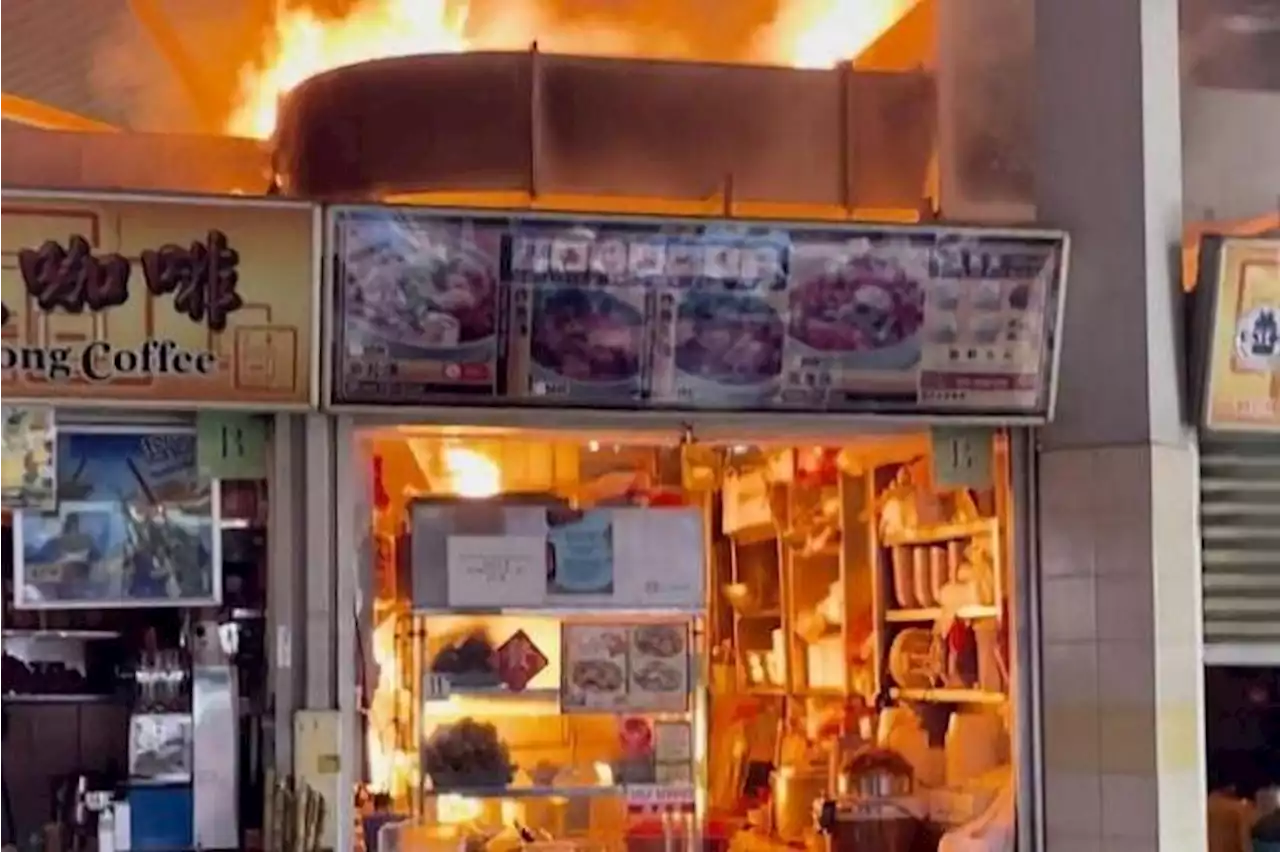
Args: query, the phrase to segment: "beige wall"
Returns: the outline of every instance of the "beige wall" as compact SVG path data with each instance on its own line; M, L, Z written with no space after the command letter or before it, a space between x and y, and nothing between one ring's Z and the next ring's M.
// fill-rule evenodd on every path
M265 146L257 141L210 136L133 133L82 133L38 130L6 125L2 139L2 181L5 188L24 188L70 190L113 190L158 192L262 195L266 192L271 176L270 156Z

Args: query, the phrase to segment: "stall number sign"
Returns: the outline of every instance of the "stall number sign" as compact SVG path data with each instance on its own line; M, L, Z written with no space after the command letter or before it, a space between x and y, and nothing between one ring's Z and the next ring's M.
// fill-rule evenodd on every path
M198 462L201 473L214 479L227 480L253 480L266 478L267 472L266 445L267 447L266 422L258 416L211 412L199 414L197 422L197 440Z
M939 427L931 430L934 487L940 490L963 489L983 490L993 486L993 434L989 429L960 427Z
M423 678L423 699L427 701L439 701L448 699L451 691L451 683L448 675L428 672Z

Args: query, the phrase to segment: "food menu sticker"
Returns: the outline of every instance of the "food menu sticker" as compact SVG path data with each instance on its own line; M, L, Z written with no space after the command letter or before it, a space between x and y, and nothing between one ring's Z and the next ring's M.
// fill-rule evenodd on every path
M374 403L399 402L417 403L456 394L492 396L500 390L501 287L505 221L446 218L399 208L340 209L332 214L330 232L333 239L332 285L337 312L335 323L335 379L343 401Z
M931 278L926 293L919 385L919 400L935 408L1040 411L1047 409L1049 359L1058 305L1063 241L1050 238L1003 237L965 233L939 234L931 263Z
M562 706L567 710L620 711L630 709L627 696L627 673L630 645L627 627L616 625L606 626L566 624L563 629Z
M610 625L566 624L563 630L562 705L566 710L624 712L682 712L687 710L690 686L690 635L688 622L657 622L644 624Z
M27 509L37 511L52 511L56 506L56 440L55 409L45 406L6 406L2 408L3 424L3 506L9 509Z
M754 408L770 405L777 396L781 379L787 305L787 281L790 253L790 235L781 229L710 227L671 237L663 247L662 272L656 292L653 398L658 404L667 403L683 407Z
M458 608L534 607L544 604L547 582L547 540L544 536L526 535L477 536L466 535L449 535L446 544L448 595L449 605Z
M849 399L913 402L916 397L916 372L921 360L925 293L929 282L929 263L934 244L933 235L895 231L857 233L798 233L793 250L792 272L788 303L784 403L815 409L848 407Z
M1280 300L1280 240L1255 238L1221 238L1216 265L1208 285L1213 287L1214 307L1209 348L1208 378L1204 406L1204 418L1207 429L1267 432L1280 432Z
M648 384L652 276L632 271L632 255L643 256L648 247L649 233L635 228L604 225L570 227L524 223L510 237L509 389L512 396L548 400L629 402L645 397Z
M630 709L657 711L684 711L688 707L690 658L689 647L690 634L687 623L656 623L634 626L630 632L628 702Z

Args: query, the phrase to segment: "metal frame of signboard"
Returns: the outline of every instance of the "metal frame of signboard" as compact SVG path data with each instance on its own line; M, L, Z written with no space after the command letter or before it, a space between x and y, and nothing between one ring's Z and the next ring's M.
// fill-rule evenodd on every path
M187 400L111 399L106 406L114 410L125 409L142 410L206 409L284 412L303 412L315 410L321 402L321 394L322 348L326 346L322 318L326 312L323 303L326 291L323 285L323 260L326 231L324 211L321 205L307 201L241 196L159 193L47 190L26 187L0 190L2 201L47 199L74 202L113 202L118 203L246 208L251 207L309 210L312 221L311 293L312 297L310 328L312 344L307 366L309 374L308 402L265 405L261 403L243 403L230 399L215 402ZM6 397L6 403L48 405L71 408L104 408L103 401L88 395L70 395L56 398Z
M75 600L58 599L35 602L24 600L26 567L22 521L26 510L14 510L12 523L14 555L14 608L18 610L59 610L165 608L185 608L220 605L223 597L223 574L221 481L212 477L209 481L210 525L211 595L202 597ZM137 426L122 424L107 425L77 425L61 427L58 435L189 435L195 438L195 429L189 426L144 424Z
M321 407L330 412L344 414L383 414L394 410L401 419L443 418L460 408L544 413L548 425L569 413L617 414L632 418L648 415L660 422L663 416L676 419L723 421L725 417L772 418L780 416L857 418L885 422L938 422L980 425L1040 425L1053 420L1056 409L1070 253L1070 237L1064 230L1041 228L992 228L968 225L907 225L894 223L810 221L603 214L598 215L486 208L429 207L404 205L347 204L325 207L323 230L325 250L321 272L322 330L323 351L320 373L322 384ZM979 411L877 413L873 411L841 410L807 412L784 408L737 411L730 409L625 408L602 409L588 405L520 404L497 402L488 406L478 406L464 397L455 401L444 399L438 404L393 406L335 402L336 286L332 233L343 212L378 210L422 216L539 222L580 221L653 226L730 224L760 228L787 228L829 232L869 230L906 234L935 234L939 232L990 239L1034 239L1058 241L1060 248L1055 285L1054 319L1048 337L1046 397L1042 411L987 413ZM536 413L528 421L539 422Z
M597 437L676 444L688 436L688 418L672 412L604 412L574 409L550 411L496 407L492 409L431 409L434 420L424 420L416 411L382 412L377 417L340 414L333 420L334 495L327 513L307 512L308 548L332 548L336 573L337 651L337 692L340 717L340 789L350 789L360 779L361 751L357 661L352 649L362 647L356 619L365 609L358 572L368 569L368 556L360 553L372 508L357 443L362 430L421 426L424 432L456 436L566 436L576 432L595 432ZM1010 701L1015 717L1013 744L1019 848L1034 848L1033 840L1042 834L1044 806L1041 641L1035 431L1010 422L989 420L987 425L1008 427L1011 482L1012 564L1019 569L1012 593L1013 666ZM713 443L850 440L873 433L919 431L930 424L929 418L863 418L822 415L800 416L784 413L728 417L705 414L694 427L694 438ZM339 848L352 841L353 821L340 815L336 822ZM694 702L704 701L706 683L695 685ZM705 735L699 715L694 713L695 736Z

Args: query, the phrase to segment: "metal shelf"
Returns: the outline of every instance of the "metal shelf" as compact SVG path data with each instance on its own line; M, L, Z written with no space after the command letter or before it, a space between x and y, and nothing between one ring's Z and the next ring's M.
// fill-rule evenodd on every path
M424 790L424 795L434 797L453 795L469 798L508 799L553 798L557 797L570 798L625 796L628 788L621 785L599 786L571 786L536 785L525 787L452 787Z
M996 532L997 522L989 517L980 520L966 523L946 524L922 528L896 535L887 536L882 540L882 544L889 547L908 546L940 543L990 534Z
M116 696L107 694L77 694L73 693L61 694L56 693L36 694L29 694L7 693L2 696L3 703L10 705L66 705L89 704L107 704L116 701Z
M517 701L521 700L536 701L558 700L560 696L560 689L553 687L527 689L518 691L499 686L495 687L457 687L450 685L447 694L439 697L429 697L425 700L432 702L445 702L450 697L505 700Z
M519 607L477 608L461 607L430 607L414 608L413 614L418 616L472 618L510 616L528 618L606 620L622 618L639 620L678 617L698 617L706 613L704 608L676 607L663 607L618 609L608 608L598 604L584 604L577 607L545 607L537 608Z
M938 607L924 608L896 609L887 610L884 615L885 621L895 623L932 622L937 620L942 613L942 609ZM975 605L960 608L955 614L956 618L968 620L998 618L1002 612L998 606Z
M925 689L903 689L895 688L890 690L890 695L893 699L933 703L982 704L991 704L996 705L1005 703L1007 699L1006 694L974 689L951 689L947 688Z
M3 638L10 639L56 640L75 641L88 641L109 640L118 638L122 635L120 631L109 630L47 629L25 629L11 628L3 630Z

